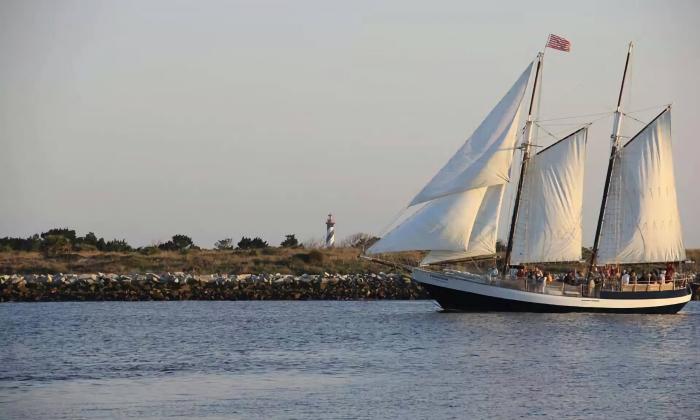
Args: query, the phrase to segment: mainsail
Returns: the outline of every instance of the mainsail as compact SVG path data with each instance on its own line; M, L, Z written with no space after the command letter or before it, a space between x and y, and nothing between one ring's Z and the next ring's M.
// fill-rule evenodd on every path
M515 229L511 259L512 264L539 262L553 262L576 261L581 259L583 182L587 133L587 127L579 130L553 144L532 157L526 172L523 186L522 201Z
M602 264L663 262L684 260L686 256L682 236L677 200L671 144L671 108L667 108L624 146L616 156L610 181L609 194L602 224L597 263Z
M514 85L495 107L472 135L449 161L412 201L410 205L425 203L423 207L388 233L379 241L367 250L368 254L417 250L440 251L448 259L493 254L495 250L496 236L505 183L507 182L516 142L519 108L526 89L532 67L531 63L520 76Z

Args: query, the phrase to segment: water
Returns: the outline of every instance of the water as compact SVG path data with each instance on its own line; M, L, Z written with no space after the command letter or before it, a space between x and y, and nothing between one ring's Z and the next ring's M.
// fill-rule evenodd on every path
M698 418L700 411L700 303L692 302L679 315L505 314L439 314L431 301L377 301L369 302L120 302L0 304L0 417L40 419L119 418L427 418L505 418L528 417L579 418Z

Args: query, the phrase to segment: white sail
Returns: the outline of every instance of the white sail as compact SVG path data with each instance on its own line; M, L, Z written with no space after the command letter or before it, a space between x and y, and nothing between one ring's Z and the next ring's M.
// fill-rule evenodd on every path
M597 260L598 264L680 261L686 258L677 203L671 141L671 113L669 107L626 144L619 153L614 164L609 193L602 226Z
M496 232L504 188L503 184L495 186L473 189L433 200L387 234L379 241L367 250L367 254L373 254L414 250L435 250L461 253L470 256L491 254L495 252Z
M514 236L511 263L516 264L536 262L553 262L576 261L581 259L582 243L582 218L583 184L587 135L587 128L583 128L538 153L530 160L524 179L521 202Z
M495 254L499 219L503 196L505 189L505 184L488 187L483 199L475 220L473 224L465 250L456 251L438 250L431 250L422 260L421 264L431 264L439 262L464 259L474 257Z
M470 137L448 162L416 196L411 202L410 206L471 189L487 187L508 182L510 167L513 157L513 149L516 140L517 120L518 110L526 89L532 66L532 62L520 76L516 82Z

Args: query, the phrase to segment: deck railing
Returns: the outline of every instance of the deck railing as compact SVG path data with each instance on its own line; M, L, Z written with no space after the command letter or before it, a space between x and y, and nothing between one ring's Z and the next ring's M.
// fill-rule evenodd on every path
M505 276L507 277L483 275L462 272L455 270L446 270L452 274L461 277L466 280L483 282L483 283L505 288L543 294L563 296L599 298L601 291L627 292L666 291L684 289L692 278L692 275L677 274L672 281L656 282L637 282L636 284L622 285L619 279L607 279L602 282L597 282L595 287L590 290L583 277L576 279L576 284L568 284L560 280L549 282L525 277Z

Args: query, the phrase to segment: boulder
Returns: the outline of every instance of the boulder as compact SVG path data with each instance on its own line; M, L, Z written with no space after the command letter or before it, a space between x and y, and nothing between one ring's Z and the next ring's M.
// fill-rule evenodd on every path
M160 276L154 273L146 273L146 280L151 282L154 283L161 283Z

